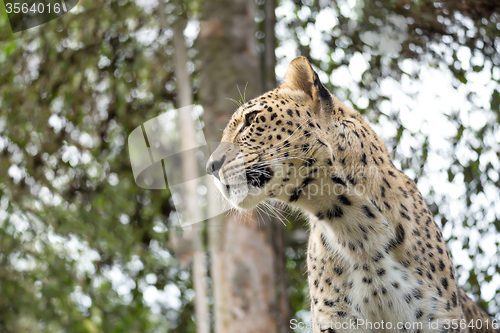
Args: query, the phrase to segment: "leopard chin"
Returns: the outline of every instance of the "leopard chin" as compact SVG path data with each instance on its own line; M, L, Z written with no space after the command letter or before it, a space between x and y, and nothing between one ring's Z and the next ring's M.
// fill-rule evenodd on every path
M262 188L253 186L247 183L241 183L228 185L224 184L218 179L214 177L214 182L217 188L224 198L234 209L242 211L247 211L251 210L256 207L259 203L265 199L265 194Z

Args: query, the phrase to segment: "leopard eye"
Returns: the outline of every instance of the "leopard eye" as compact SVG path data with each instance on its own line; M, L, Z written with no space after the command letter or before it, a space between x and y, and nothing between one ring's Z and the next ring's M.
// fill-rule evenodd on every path
M246 115L245 118L244 128L245 128L251 125L251 124L255 119L259 111L253 111L255 112L251 112Z

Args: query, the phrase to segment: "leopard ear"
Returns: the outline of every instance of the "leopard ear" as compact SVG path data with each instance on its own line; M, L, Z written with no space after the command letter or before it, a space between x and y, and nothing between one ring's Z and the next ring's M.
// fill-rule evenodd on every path
M299 56L290 63L285 76L285 80L282 87L287 88L291 90L297 90L305 92L309 96L314 99L316 91L314 84L314 72L308 60L304 56Z
M304 92L317 102L321 102L321 109L325 111L329 111L333 110L333 101L331 95L320 81L318 75L313 69L308 60L304 56L299 56L290 63L285 76L285 80L282 86L283 88L287 88L291 90L299 90Z

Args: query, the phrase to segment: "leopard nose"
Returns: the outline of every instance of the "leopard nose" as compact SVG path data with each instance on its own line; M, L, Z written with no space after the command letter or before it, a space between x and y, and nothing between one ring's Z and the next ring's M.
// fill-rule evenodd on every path
M212 158L208 161L206 169L207 173L207 174L215 176L220 182L220 170L226 158L224 155L221 159L217 160L212 159Z

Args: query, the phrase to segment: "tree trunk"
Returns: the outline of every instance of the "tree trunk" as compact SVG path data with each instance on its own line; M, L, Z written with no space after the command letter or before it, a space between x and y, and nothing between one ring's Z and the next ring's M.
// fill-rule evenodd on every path
M186 182L182 199L185 205L185 217L187 221L202 221L201 214L197 203L198 172L197 168L198 162L191 142L182 139L186 138L190 140L195 137L195 129L191 114L193 102L193 93L190 81L190 77L186 67L188 58L185 44L184 31L187 22L179 17L172 27L173 33L174 58L175 64L175 75L177 83L177 108L184 108L183 112L178 112L179 128L182 134L181 142L183 177ZM206 260L201 235L203 231L203 224L199 223L186 228L181 238L176 240L175 244L190 244L191 248L185 260L189 261L192 257L192 276L195 295L194 305L195 309L195 320L197 333L209 333L210 329L207 295L205 283L206 271ZM164 29L166 25L163 0L159 0L160 21Z
M263 82L266 91L273 89L277 86L276 76L275 72L276 60L275 52L276 48L276 38L275 33L276 17L275 13L276 5L276 0L265 0L264 5L264 11L265 15L264 24L264 41L263 64Z
M274 314L279 307L277 300L273 239L269 228L259 224L257 217L253 213L245 216L229 215L210 219L208 230L214 300L214 321L216 333L237 332L278 332L278 319ZM204 0L202 10L203 14L200 32L200 56L201 60L199 97L204 109L205 134L209 142L220 142L222 131L236 108L227 98L241 99L238 87L247 99L256 97L263 92L260 56L257 52L255 34L255 2L246 0Z

